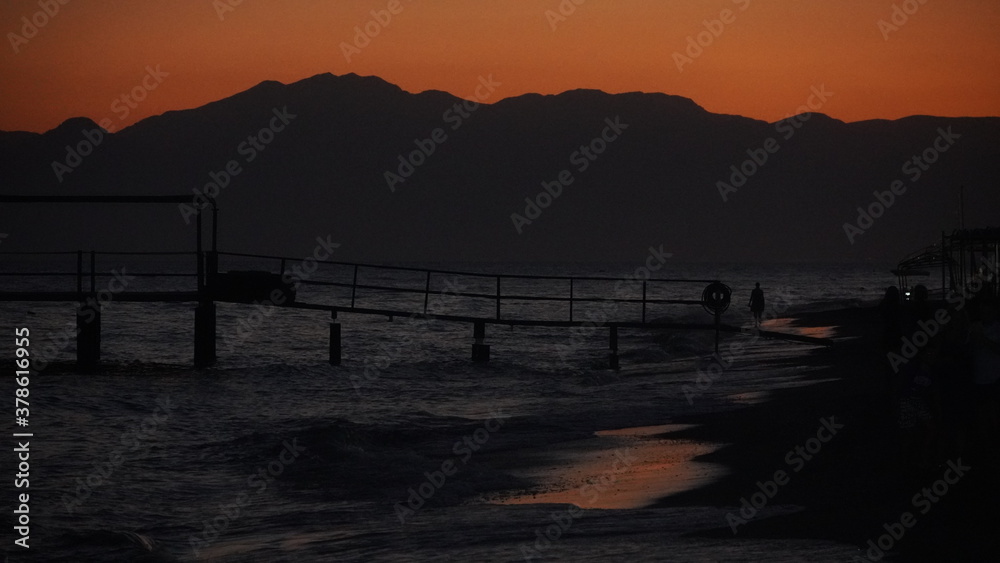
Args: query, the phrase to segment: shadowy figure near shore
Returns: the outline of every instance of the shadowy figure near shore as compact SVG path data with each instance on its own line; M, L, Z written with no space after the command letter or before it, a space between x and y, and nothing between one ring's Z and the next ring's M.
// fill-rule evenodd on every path
M755 329L761 325L761 317L765 307L765 303L764 294L760 287L760 283L759 282L755 284L755 288L751 293L749 304L750 309L753 314L754 324Z

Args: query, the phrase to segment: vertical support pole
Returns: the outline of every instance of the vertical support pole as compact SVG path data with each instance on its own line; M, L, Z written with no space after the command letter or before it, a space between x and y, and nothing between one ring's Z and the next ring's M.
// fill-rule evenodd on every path
M206 254L206 289L209 295L213 295L217 285L218 265L219 262L218 253L214 251L208 251Z
M96 253L92 250L90 254L90 291L92 294L96 294Z
M351 308L355 308L356 291L357 287L358 271L358 265L355 263L354 268L352 285L351 300Z
M196 368L201 368L213 365L217 359L216 350L216 303L208 299L200 300L195 310L195 353L194 363Z
M92 292L88 303L80 302L77 311L77 367L83 371L92 371L99 368L101 360L101 313L100 306Z
M210 257L206 256L204 250L202 213L196 214L196 242L198 290L198 304L195 309L194 344L194 363L196 368L207 367L215 363L217 358L216 349L216 306L211 296L206 273L206 267ZM217 269L217 262L213 267Z
M715 315L715 351L717 355L719 351L720 330L721 320L721 312L716 310Z
M331 311L329 352L329 363L332 365L341 365L342 357L341 330L341 326L337 319L337 310Z
M647 282L645 279L642 284L642 323L646 323L646 309L647 287Z
M426 316L428 312L429 298L430 287L431 281L431 271L427 271L425 287L424 315Z
M573 310L574 288L574 279L570 277L570 289L569 312L569 319L571 323L573 320Z
M610 342L609 367L616 370L619 369L618 344L618 325L610 325Z
M498 321L501 317L501 277L497 275L496 280L496 318Z
M472 360L475 362L487 362L489 359L491 346L484 344L485 334L485 322L481 321L476 321L474 324L474 341L472 355Z
M196 215L196 233L197 277L198 291L199 293L203 292L205 285L204 256L203 252L202 215L200 211Z

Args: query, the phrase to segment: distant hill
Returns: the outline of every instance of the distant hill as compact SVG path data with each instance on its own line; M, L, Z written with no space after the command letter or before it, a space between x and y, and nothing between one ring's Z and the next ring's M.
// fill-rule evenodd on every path
M157 115L111 135L87 119L73 118L48 133L0 132L0 192L22 194L148 194L193 193L234 160L240 170L219 193L221 244L225 250L296 255L310 253L316 236L332 235L344 260L640 261L649 247L662 245L680 261L873 261L887 263L939 239L941 230L958 227L958 186L966 185L966 225L998 224L1000 201L995 166L1000 160L1000 118L945 118L918 116L892 121L842 122L817 113L774 124L738 116L711 114L689 99L661 94L616 94L581 89L553 96L527 95L455 110L463 101L443 92L408 93L378 78L324 74L287 85L270 81L200 108ZM177 209L116 209L4 205L0 212L5 249L62 248L189 248L194 234ZM898 179L905 191L852 245L842 225L857 222L859 205L867 208ZM548 204L542 182L557 182L564 169L562 192L535 219L524 198ZM733 168L757 169L736 192L718 182L732 184ZM903 165L938 142L936 162ZM66 149L100 141L78 164ZM256 147L248 138L273 125L282 130L265 132ZM599 156L577 152L592 143ZM764 165L744 163L755 154Z

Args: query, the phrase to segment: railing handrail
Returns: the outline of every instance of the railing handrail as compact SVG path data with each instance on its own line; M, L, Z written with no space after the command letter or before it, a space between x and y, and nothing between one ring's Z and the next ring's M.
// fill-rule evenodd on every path
M351 283L308 279L297 279L297 284L346 288L351 288L351 308L355 308L358 290L380 291L423 296L423 314L428 314L431 293L467 298L495 300L495 320L501 320L501 306L503 302L548 302L569 303L569 320L573 321L575 303L623 303L641 305L641 322L646 323L647 304L703 305L702 299L671 299L651 298L647 291L650 283L678 283L697 284L718 282L713 279L642 278L637 277L577 276L524 274L499 274L440 269L327 260L315 260L316 264L353 268ZM78 293L83 291L85 276L90 278L90 292L96 291L96 279L115 275L96 271L97 258L103 256L197 256L199 269L194 273L162 272L129 272L130 277L194 277L199 279L199 291L206 289L200 284L203 257L197 252L116 252L74 251L68 252L22 253L44 255L77 255L77 267L75 272L0 272L0 276L48 276L77 277ZM431 290L434 275L477 278L495 280L495 290L491 293ZM359 269L379 271L418 273L423 275L419 289L415 278L412 282L413 287L402 287L358 282ZM530 295L504 285L503 280L523 280L557 282L567 282L568 298L560 288L554 293L548 288L539 295ZM637 296L624 295L617 286L614 294L610 298L586 291L581 292L576 282L627 283ZM279 256L228 252L216 252L211 274L216 273L218 256L280 261L279 276L288 275L287 264L297 262L294 258ZM212 251L203 251L203 255L212 259ZM85 254L90 260L84 261Z
M404 266L381 265L377 264L324 260L316 260L317 263L350 267L355 267L426 273L488 278L521 279L555 280L560 281L621 281L634 282L641 281L634 278L599 276L558 276L523 274L501 274L473 272ZM227 252L218 252L218 255L272 260L301 261L302 259L278 256ZM664 278L650 278L646 281L654 282L675 283L712 283L719 280L715 279L686 279Z

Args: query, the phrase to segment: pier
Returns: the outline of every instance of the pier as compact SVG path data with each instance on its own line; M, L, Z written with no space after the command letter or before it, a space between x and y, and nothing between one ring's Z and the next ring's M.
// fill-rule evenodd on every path
M586 327L608 330L608 367L619 368L618 335L624 329L714 330L717 351L720 333L740 333L744 329L720 322L730 303L730 289L717 279L641 279L621 277L495 274L264 255L222 252L217 249L218 207L207 197L207 204L197 216L195 249L177 252L100 252L94 251L0 252L3 262L20 257L45 258L46 270L22 270L0 263L0 302L65 302L77 305L77 366L90 372L100 367L102 304L112 294L115 302L190 303L194 306L194 366L209 367L217 361L216 303L233 303L322 312L329 315L329 363L339 365L342 359L342 317L348 315L374 315L388 318L403 317L467 324L472 330L471 361L485 362L491 359L486 327L499 325L561 328ZM39 204L191 204L191 195L179 196L0 196L0 203ZM117 279L118 273L99 271L98 264L112 257L180 260L186 267L183 272L174 267L164 271L131 271L129 277L171 286L167 289L133 290ZM668 305L704 309L707 322L672 322L654 314L654 310ZM762 336L825 346L830 340L761 330ZM231 262L233 270L219 266Z

